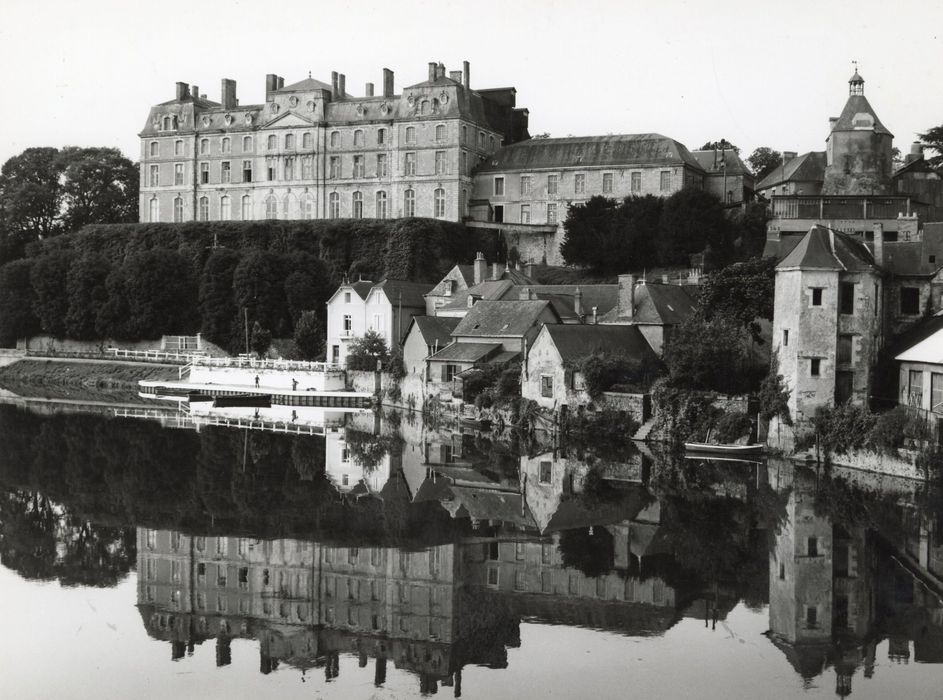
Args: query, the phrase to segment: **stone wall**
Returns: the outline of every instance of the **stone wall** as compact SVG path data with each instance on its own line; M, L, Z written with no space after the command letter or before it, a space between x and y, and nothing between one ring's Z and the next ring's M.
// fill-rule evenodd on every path
M870 450L861 450L845 454L831 455L830 461L834 465L901 478L922 480L926 478L926 472L916 466L916 451L902 449L895 455L878 453Z

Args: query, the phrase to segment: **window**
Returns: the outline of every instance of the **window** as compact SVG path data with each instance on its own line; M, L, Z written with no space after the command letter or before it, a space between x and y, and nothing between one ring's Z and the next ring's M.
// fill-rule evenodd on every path
M550 375L541 375L540 380L540 386L541 396L547 398L553 398L553 377Z
M251 136L243 136L242 147L244 153L250 153L253 149L253 144Z
M500 223L504 221L504 205L495 205L493 209L493 221Z
M209 221L209 198L204 196L199 198L199 221Z
M269 195L265 200L265 219L277 219L277 200L273 195Z
M415 127L410 126L406 128L405 134L406 142L411 144L416 142L416 132Z
M344 303L348 304L351 303L351 292L344 292Z
M613 190L613 173L604 173L602 181L602 192L605 194L611 194Z
M295 142L294 139L294 134L289 133L285 135L284 139L285 149L287 150L294 149Z
M228 161L221 161L221 183L227 184L231 182L231 163Z
M818 556L818 546L817 537L807 537L807 556L812 557Z
M487 586L497 587L499 584L499 571L497 567L489 567L487 571Z
M149 145L149 154L151 157L155 157L159 156L159 142L155 141L151 141Z
M520 193L521 197L528 197L531 195L532 185L532 180L531 176L527 175L522 175L520 178Z
M159 165L151 165L149 172L149 184L151 187L155 187L159 186Z
M779 568L779 579L781 580L785 580L785 565L782 563L780 563Z
M270 152L276 150L277 146L277 136L273 134L268 136L267 143L267 148Z
M660 171L660 191L666 192L671 190L671 171Z
M302 179L309 180L313 178L313 160L311 156L305 156L301 158L302 170L301 175Z
M358 219L363 218L363 197L362 192L357 191L352 194L352 217Z
M289 157L284 159L284 180L293 180L295 172L294 163L294 158Z
M851 364L853 360L853 335L843 334L838 336L837 353L837 362L840 364Z
M405 153L404 170L404 174L407 176L414 176L416 173L416 155L413 151Z
M462 125L461 134L461 142L462 144L466 144L468 139L467 129L467 125Z
M514 586L516 591L525 591L527 587L526 586L526 582L525 573L521 571L515 572L515 582Z
M277 161L270 159L267 164L267 181L274 181L276 174L275 164Z
M810 376L820 376L820 358L810 358Z
M815 307L822 306L823 288L811 288L811 305Z
M839 286L839 303L840 313L843 314L849 315L854 313L854 298L855 286L853 283L843 282Z
M784 329L782 338L783 338L782 342L783 346L788 346L789 340L789 331L788 329Z
M910 370L908 374L908 404L912 406L920 408L923 404L923 372L919 370Z
M441 175L446 173L446 151L435 151L435 174Z
M426 115L430 113L430 100L421 100L419 108L419 113L422 115Z
M539 464L539 483L551 483L552 477L552 461L541 461Z
M241 199L241 216L242 220L252 220L251 200L250 195L246 194Z
M435 139L437 142L441 142L445 140L446 136L446 130L445 125L440 124L435 127Z
M293 206L294 199L293 195L289 192L282 200L282 219L292 219L291 213Z
M468 156L467 151L462 150L460 157L460 170L462 175L469 175L468 160Z
M574 193L580 195L585 193L585 174L576 174L574 178Z
M302 149L311 149L313 145L313 138L312 133L308 132L304 132L302 136Z
M411 189L407 189L404 193L404 200L403 215L407 217L415 216L415 191Z
M157 197L153 197L149 200L148 221L151 222L159 222L159 203Z
M335 219L340 217L340 213L339 194L336 192L332 192L329 197L329 218Z
M386 128L379 128L377 131L377 145L384 145L386 142Z
M243 174L243 179L242 181L247 183L252 181L252 160L244 160L242 164Z
M494 196L504 196L505 192L505 180L503 176L496 176L494 179L493 190Z
M521 216L520 221L524 224L529 224L531 221L531 213L529 204L523 204L520 206Z
M184 151L184 145L182 140L176 140L174 146L174 155L179 156L183 155Z
M221 153L231 153L231 139L228 137L223 137L221 144Z
M358 178L363 178L365 170L364 165L364 155L355 155L353 158L353 177Z
M554 196L557 194L558 184L558 175L548 175L547 184L547 196Z
M184 206L182 198L178 196L174 199L173 204L173 220L178 223L183 221L183 210Z
M547 224L557 224L557 203L547 203Z
M388 176L388 162L386 154L377 154L376 161L376 173L377 177L383 178Z
M209 184L209 171L210 167L208 162L204 162L200 164L200 184Z
M632 172L630 176L630 189L631 193L636 194L641 193L641 172Z
M340 133L337 131L332 131L330 137L330 147L340 147Z
M376 193L376 209L375 214L376 218L383 219L387 218L388 214L387 212L388 196L386 192L381 190Z
M490 150L492 153L495 149L495 137L491 135L490 140Z
M438 188L434 190L434 218L444 218L446 214L446 201L445 190L442 188Z
M817 628L817 608L813 606L806 606L806 627L811 628Z
M920 292L919 288L913 287L902 287L900 291L900 313L903 315L918 315L920 303Z
M444 367L444 373L443 380L446 382L452 382L454 378L460 371L459 366L454 364L446 364Z
M484 132L479 132L478 139L479 150L484 150L486 142L486 136Z
M340 157L336 156L331 156L329 163L329 178L339 178L341 171L341 164Z
M358 129L354 131L353 141L355 147L362 147L364 144L364 134L363 130Z
M178 163L174 165L174 185L184 185L184 167L182 163Z

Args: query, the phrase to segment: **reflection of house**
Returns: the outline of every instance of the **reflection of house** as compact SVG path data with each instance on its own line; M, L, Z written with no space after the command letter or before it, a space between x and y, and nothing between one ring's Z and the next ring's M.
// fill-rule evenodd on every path
M325 433L325 472L327 477L341 493L346 493L379 494L390 477L392 456L385 452L380 456L376 464L365 465L359 461L351 448L347 431L335 429ZM372 435L358 433L363 438L374 439Z

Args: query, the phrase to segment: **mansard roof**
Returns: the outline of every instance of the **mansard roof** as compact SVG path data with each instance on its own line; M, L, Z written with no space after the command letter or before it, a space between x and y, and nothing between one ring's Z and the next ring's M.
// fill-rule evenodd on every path
M832 127L831 132L842 131L855 131L854 118L856 114L864 113L868 114L873 118L874 122L873 126L875 133L885 134L893 137L893 134L883 125L873 109L864 95L850 95L839 118Z
M777 269L810 269L844 271L864 271L877 269L873 256L863 243L843 233L818 225L813 225L810 230L787 256L777 265Z
M651 165L658 166L685 165L702 172L702 167L684 145L675 140L657 133L530 139L502 148L487 158L478 168L478 172L513 170L528 170L582 167L609 167Z
M768 174L756 187L757 190L764 190L788 182L823 182L826 165L826 152L810 152L800 155L781 165Z

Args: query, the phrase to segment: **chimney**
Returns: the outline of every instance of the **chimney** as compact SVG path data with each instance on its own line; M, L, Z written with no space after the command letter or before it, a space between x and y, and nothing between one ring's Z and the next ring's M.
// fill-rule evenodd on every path
M504 272L504 264L496 262L492 264L492 280L500 280Z
M785 164L789 162L797 157L797 152L785 151L783 153L783 163Z
M192 85L190 89L191 97L194 99L199 99L199 87L196 85Z
M592 322L595 326L598 322L598 317L597 313L598 307L593 305L592 310Z
M236 107L238 103L236 97L236 81L231 79L222 79L221 84L221 104L224 109L232 109Z
M463 62L463 69L464 77L463 84L466 89L470 89L470 64L467 60Z
M474 276L473 274L474 284L478 284L484 281L487 271L487 263L482 252L478 252L473 264Z
M383 97L392 97L394 94L394 72L387 68L383 68Z
M338 97L343 100L346 95L346 78L345 74L339 74L338 79Z
M519 290L519 300L530 300L531 296L531 292L530 288L526 286L522 286Z
M270 100L270 95L277 89L278 77L274 74L267 74L266 77L266 87L265 85L266 100Z
M179 101L185 100L189 92L189 85L184 82L176 82L176 100Z
M910 152L905 158L905 164L909 164L916 161L924 159L923 147L924 148L921 142L913 142L911 146Z
M523 271L525 276L532 280L534 279L535 270L535 266L533 262L528 262L524 264Z
M834 128L838 120L838 117L830 117L829 120L829 132L831 132Z
M619 287L618 294L618 314L619 318L633 319L635 307L635 288L636 280L634 275L629 274L627 275L619 275L618 280Z
M443 63L440 62L437 66L436 75L436 79L444 78L446 73L446 69Z
M583 314L582 305L582 292L580 287L578 286L575 291L574 300L574 311L577 317L582 318Z
M371 81L365 84L365 97L374 97L374 85Z
M277 89L281 90L284 86L284 78L280 76L277 79Z
M873 256L877 265L882 267L884 256L884 248L883 223L875 223L873 233Z
M331 93L332 99L337 99L338 95L338 79L339 77L337 71L332 71L331 76L331 80L332 88Z
M462 83L462 78L463 76L462 71L450 71L449 74L450 79L460 84Z
M428 80L433 81L436 79L438 64L435 62L428 62Z

